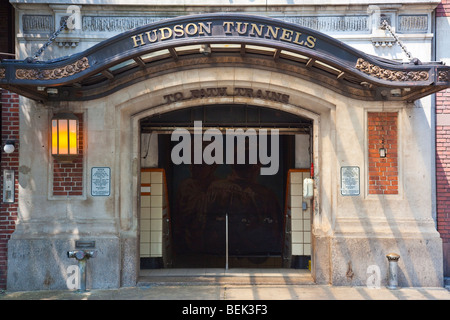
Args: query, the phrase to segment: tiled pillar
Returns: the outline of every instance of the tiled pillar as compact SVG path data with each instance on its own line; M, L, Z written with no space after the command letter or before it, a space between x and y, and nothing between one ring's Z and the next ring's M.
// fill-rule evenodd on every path
M310 201L303 201L303 180L306 178L310 178L310 172L293 171L290 172L289 193L291 216L291 235L292 247L291 251L294 262L295 260L294 256L311 256L311 212ZM306 209L303 208L303 202L305 202Z

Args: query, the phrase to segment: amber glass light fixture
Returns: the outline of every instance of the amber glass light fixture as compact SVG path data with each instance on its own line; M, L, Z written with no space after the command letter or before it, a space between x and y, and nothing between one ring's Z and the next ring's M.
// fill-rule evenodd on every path
M63 161L72 161L78 154L78 133L79 119L74 114L68 113L62 113L54 116L51 121L51 135L52 143L51 141L52 155L57 159Z

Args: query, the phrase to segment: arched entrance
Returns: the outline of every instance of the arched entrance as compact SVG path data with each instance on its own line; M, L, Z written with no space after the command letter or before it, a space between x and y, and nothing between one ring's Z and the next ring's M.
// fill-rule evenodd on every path
M141 142L140 255L141 268L166 267L272 267L306 267L311 255L311 231L310 204L309 200L300 201L302 179L297 179L295 186L291 191L289 175L299 175L310 177L312 121L283 111L243 104L223 104L192 107L147 117L140 121L142 137ZM293 226L291 222L291 194L297 196L298 207L303 206L303 211L296 212ZM257 94L275 96L276 92L266 91ZM187 134L182 137L176 136L181 129ZM294 259L292 259L292 247L294 243ZM297 167L295 174L290 172Z
M258 125L254 128L260 130L259 122L264 123L262 116L268 117L265 129L279 129L281 140L295 139L295 134L305 138L297 140L296 145L303 144L308 151L305 158L296 160L307 164L302 167L306 175L310 176L311 160L314 164L315 176L319 173L322 165L319 161L320 135L333 136L332 103L317 96L317 92L322 91L321 87L289 75L266 70L229 66L225 68L204 68L177 71L147 80L126 89L126 96L115 93L110 96L110 101L115 105L116 123L120 124L120 135L116 146L121 149L117 156L117 161L121 166L116 178L120 183L118 187L121 195L118 212L123 230L129 230L122 233L124 243L123 260L134 261L134 264L124 264L123 274L138 277L141 261L141 195L142 187L148 187L148 181L141 185L141 170L150 168L165 169L159 166L159 156L155 159L160 147L155 145L155 140L146 140L143 135L155 131L159 132L158 136L169 135L177 128L193 129L193 118L189 117L188 125L186 113L197 112L201 115L208 111L223 107L244 113L257 115ZM191 98L174 101L163 98L169 95L191 97L193 90L208 92L208 88L226 88L226 93L215 96L195 96ZM265 99L239 93L238 87L252 89L256 94L260 90L276 93L278 98ZM147 259L142 267L164 267L162 240L157 259ZM196 119L204 124L203 130L209 130L208 121L214 124L214 128L225 129L218 123L211 122L208 117L200 116ZM287 182L286 169L295 168L295 159L294 165L286 168L282 180L282 205L286 205L285 192ZM259 255L254 259L244 256L246 267L266 259ZM319 188L328 188L327 183L321 181L315 188L315 202L320 198ZM292 261L284 261L279 252L277 262L271 262L290 268ZM251 129L251 123L240 122L239 129ZM306 209L317 211L322 206L318 203ZM312 264L314 260L313 244L309 247ZM309 262L297 259L297 263L303 266ZM314 225L315 216L311 213L310 225ZM303 206L301 201L296 203L297 211ZM277 124L275 117L277 114L282 116ZM166 145L165 152L170 154L171 148ZM153 145L153 152L147 149L148 144ZM147 233L146 238L150 239L153 234ZM185 122L173 126L175 121ZM283 151L295 151L284 147ZM187 259L181 265L188 266ZM312 241L313 229L309 235ZM283 231L289 226L283 225ZM268 252L262 252L266 258ZM174 261L167 260L173 266ZM261 115L261 110L268 111ZM332 158L322 160L328 162ZM143 162L142 157L148 157ZM164 226L162 219L160 225ZM282 253L287 251L282 248ZM218 113L212 113L217 117Z

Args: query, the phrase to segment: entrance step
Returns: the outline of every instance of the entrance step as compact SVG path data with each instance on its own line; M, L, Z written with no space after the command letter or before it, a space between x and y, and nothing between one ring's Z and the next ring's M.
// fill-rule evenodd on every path
M315 285L314 281L309 270L301 269L250 269L246 268L220 269L203 268L177 269L163 269L141 270L137 286L164 285L177 285L181 284L186 285L266 285Z
M444 280L444 287L448 290L450 291L450 277L445 277Z

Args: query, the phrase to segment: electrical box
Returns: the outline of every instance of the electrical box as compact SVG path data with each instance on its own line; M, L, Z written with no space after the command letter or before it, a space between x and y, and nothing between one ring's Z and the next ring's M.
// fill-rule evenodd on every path
M314 180L310 178L305 178L303 182L303 198L307 200L312 198L314 193L314 189L313 184L314 184Z
M12 170L4 170L3 173L3 202L8 203L13 203L14 201L14 171Z

